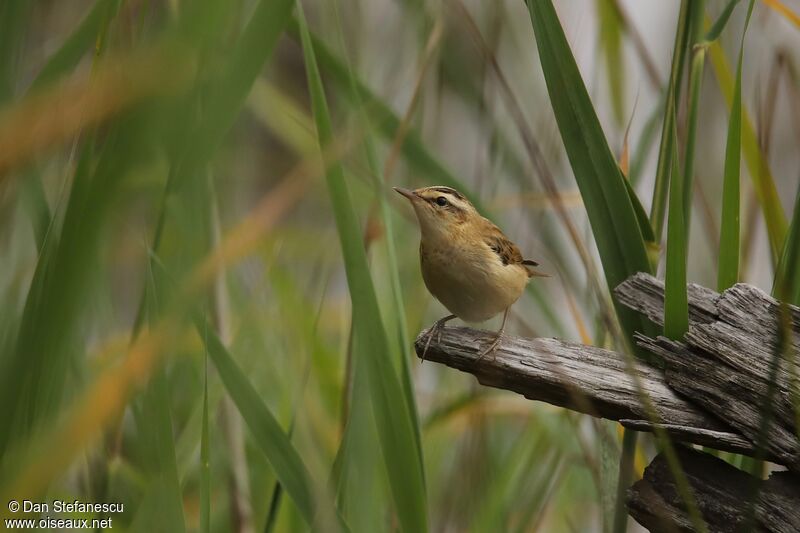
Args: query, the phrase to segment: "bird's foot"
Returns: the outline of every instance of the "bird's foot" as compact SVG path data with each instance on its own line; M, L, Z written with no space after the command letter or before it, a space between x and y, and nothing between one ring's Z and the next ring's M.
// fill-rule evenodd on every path
M476 360L477 363L482 360L486 356L490 354L494 357L496 356L496 352L502 341L503 337L503 333L499 332L493 342L484 350L480 352Z
M421 356L421 360L424 361L428 350L433 339L435 334L436 338L437 344L441 344L441 337L443 328L445 323L455 317L451 315L438 320L434 324L429 330L427 334L427 338L426 343Z

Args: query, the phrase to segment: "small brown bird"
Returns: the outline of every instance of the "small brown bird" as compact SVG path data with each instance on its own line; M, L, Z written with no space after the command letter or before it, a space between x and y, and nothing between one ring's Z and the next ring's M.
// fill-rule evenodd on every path
M420 256L422 276L427 288L452 314L437 321L429 331L422 357L423 361L434 334L441 336L441 330L446 322L456 317L471 323L483 322L503 311L502 324L493 343L479 354L479 359L495 351L503 335L509 308L521 295L530 278L536 276L548 277L532 268L539 263L524 259L517 246L509 240L495 224L483 217L463 195L451 187L434 186L412 190L395 187L395 191L409 199L415 211L421 229Z

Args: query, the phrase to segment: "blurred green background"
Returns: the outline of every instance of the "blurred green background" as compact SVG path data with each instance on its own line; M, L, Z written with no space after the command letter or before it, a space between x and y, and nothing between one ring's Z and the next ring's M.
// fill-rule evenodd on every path
M411 348L417 333L446 312L425 290L418 267L418 230L411 210L390 186L450 185L462 191L552 277L534 282L513 309L507 330L511 335L552 336L629 351L626 337L645 326L628 316L616 317L607 288L638 269L667 276L668 336L682 335L686 280L722 290L739 279L798 304L800 288L800 216L796 207L800 178L800 2L619 0L523 1L334 0L294 2L282 0L3 0L0 9L0 491L3 519L7 500L124 502L125 512L112 515L114 531L620 531L626 528L617 494L619 460L632 461L637 476L657 448L651 436L634 439L612 424L478 385L472 376L416 359Z

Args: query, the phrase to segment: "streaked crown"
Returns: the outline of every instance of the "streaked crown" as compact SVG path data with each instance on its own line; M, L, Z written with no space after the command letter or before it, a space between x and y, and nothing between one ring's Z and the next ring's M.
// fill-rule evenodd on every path
M410 200L417 216L423 235L424 240L426 236L431 237L448 238L456 228L472 219L481 218L474 207L465 196L453 188L445 186L431 186L410 191L405 189L395 188L397 192Z
M464 218L470 214L477 212L474 207L465 196L455 189L445 186L432 186L418 189L413 192L419 199L430 207L432 212L436 213L440 216L445 216L452 215L460 218Z

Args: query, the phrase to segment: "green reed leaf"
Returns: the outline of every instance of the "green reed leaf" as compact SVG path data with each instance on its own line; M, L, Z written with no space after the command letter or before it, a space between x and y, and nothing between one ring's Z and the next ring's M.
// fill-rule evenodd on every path
M650 218L657 242L661 242L665 217L672 160L673 140L672 131L677 100L679 100L687 45L689 39L691 24L691 15L688 0L682 0L681 5L673 50L669 82L666 96L657 164Z
M734 9L741 0L730 0L720 14L709 31L705 35L704 40L708 42L714 41L718 39L722 31L727 24Z
M322 41L311 35L310 40L319 65L330 77L333 82L342 89L342 94L353 106L362 106L371 120L372 126L386 139L393 140L400 125L400 118L358 78L352 80L347 67ZM452 187L464 193L481 213L488 214L489 210L465 183L446 168L426 147L416 130L410 127L401 146L401 150L406 162L414 169L415 173L425 177L426 184L435 183ZM296 20L293 20L288 29L292 34L299 34ZM351 82L356 87L351 90Z
M740 245L740 170L742 139L742 106L741 97L742 69L745 37L752 12L754 1L750 0L740 45L733 99L731 107L727 136L723 182L722 212L717 285L719 293L730 287L738 281L739 273Z
M686 272L687 258L686 239L687 235L686 224L686 207L684 192L685 180L680 171L677 152L677 136L673 122L672 134L673 138L672 168L669 187L669 207L665 285L664 322L664 335L672 339L681 340L688 329L688 300L686 286Z
M610 149L551 1L529 1L528 5L547 87L557 124L591 224L609 288L613 288L635 272L649 272L650 268L643 233L624 178ZM636 314L617 306L617 310L626 333L630 339L634 331L650 331L653 326Z
M303 518L309 526L314 526L319 510L314 495L312 478L300 456L276 419L211 327L206 321L198 316L194 321L198 334L204 339L206 350L230 396L251 432L254 441L264 454L274 471L283 488L298 508Z
M777 268L772 290L772 295L794 305L800 305L800 186L798 186L794 207L794 213L785 241L782 254Z
M366 372L372 403L372 407L399 521L404 531L427 532L427 517L422 455L416 436L415 421L391 357L390 345L382 321L356 215L351 202L342 166L336 162L327 168L326 177L339 235L353 310L353 326L358 350L355 354L357 371L361 368ZM302 12L302 7L298 4L298 21L314 117L321 151L328 147L334 137L322 82L318 68L314 48Z

